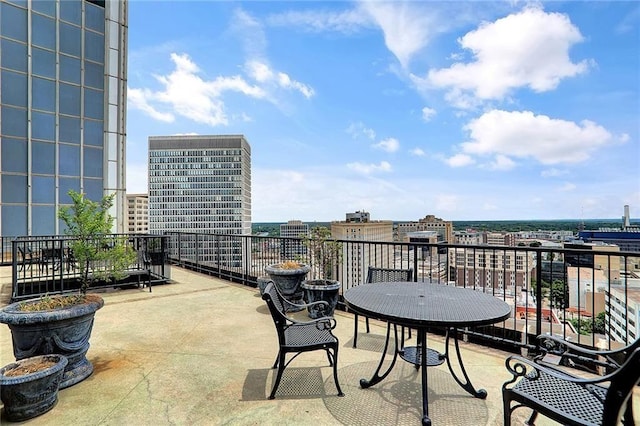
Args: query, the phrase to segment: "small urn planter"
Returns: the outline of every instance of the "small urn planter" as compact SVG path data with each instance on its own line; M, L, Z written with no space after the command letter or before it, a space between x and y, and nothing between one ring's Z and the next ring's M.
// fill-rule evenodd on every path
M38 355L61 354L68 359L60 385L60 389L66 388L83 380L93 373L93 366L85 356L90 346L89 341L96 311L104 306L104 301L100 296L93 294L88 294L84 303L57 309L42 311L26 311L21 309L23 304L36 303L41 299L34 299L23 302L17 302L0 309L0 322L8 325L12 334L13 350L16 361Z
M300 305L304 303L304 291L301 287L302 282L310 270L309 266L305 264L294 262L285 262L279 264L269 265L265 267L265 271L281 293L289 302ZM295 307L285 304L285 312L295 312L304 309Z
M319 279L320 280L306 280L302 282L301 286L304 290L307 302L310 303L321 301L327 302L328 305L316 305L308 307L308 316L313 319L324 317L333 316L336 307L338 302L339 292L341 286L340 281Z
M0 369L0 398L4 405L4 415L7 420L16 422L26 420L40 415L52 409L57 404L59 387L67 362L66 356L54 354L52 355L42 355L19 360Z

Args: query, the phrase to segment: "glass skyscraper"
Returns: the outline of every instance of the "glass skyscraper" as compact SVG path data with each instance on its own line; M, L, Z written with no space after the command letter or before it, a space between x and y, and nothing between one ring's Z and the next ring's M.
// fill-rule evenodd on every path
M60 206L71 202L67 194L70 189L85 193L89 199L100 200L104 194L116 193L116 201L112 213L116 218L115 231L123 231L126 220L125 183L126 65L127 43L127 1L73 0L0 0L0 236L61 234L63 229L56 214Z

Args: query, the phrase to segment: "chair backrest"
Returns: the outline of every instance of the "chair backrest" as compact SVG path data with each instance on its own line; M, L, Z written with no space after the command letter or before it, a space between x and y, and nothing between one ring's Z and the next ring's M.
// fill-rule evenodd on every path
M368 283L402 281L408 282L413 280L413 268L405 269L379 268L373 267L368 267L367 282Z
M277 330L278 336L281 343L284 342L284 331L289 321L285 313L284 305L282 301L283 297L277 289L273 281L270 281L267 285L262 296L263 300L265 300Z
M636 348L627 358L623 365L613 373L611 375L611 380L604 403L602 425L618 424L622 409L626 403L632 396L633 389L640 383L640 348Z

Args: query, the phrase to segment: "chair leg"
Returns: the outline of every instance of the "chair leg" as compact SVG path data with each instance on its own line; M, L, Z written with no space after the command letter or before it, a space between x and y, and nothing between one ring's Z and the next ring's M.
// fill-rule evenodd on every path
M353 346L351 347L355 348L357 347L357 343L358 327L358 315L356 314L354 314L354 329Z
M331 355L330 350L328 347L326 350L327 357L329 362L329 366L333 366L334 364L334 360L333 360Z
M338 348L337 344L334 348L333 365L333 373L334 379L338 392L338 396L343 397L341 396L344 396L343 390L342 392L338 379L337 368Z
M285 364L284 353L280 352L277 361L276 360L276 365L278 365L277 375L275 381L275 382L270 395L269 398L271 400L275 399L275 394L280 383L285 366Z
M535 426L535 421L537 417L538 413L536 410L533 410L532 413L529 418L525 424L529 426Z
M510 402L505 395L503 390L503 425L506 426L510 426L511 424L511 413Z
M624 413L622 422L624 426L634 426L635 424L634 418L633 415L633 402L632 398L629 398L628 402L627 400L626 408Z

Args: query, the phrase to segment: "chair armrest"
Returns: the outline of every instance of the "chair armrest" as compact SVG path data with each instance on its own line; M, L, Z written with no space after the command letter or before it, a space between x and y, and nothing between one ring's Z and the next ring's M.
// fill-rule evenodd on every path
M513 355L506 358L505 365L508 371L513 375L512 379L504 384L503 388L507 385L514 382L521 377L525 377L529 380L535 380L540 377L540 372L561 380L577 384L582 386L590 384L597 384L610 381L613 374L591 378L583 378L571 375L570 373L559 370L542 365L536 362L518 355Z
M543 361L544 355L549 354L559 355L561 364L572 366L577 362L615 369L619 367L619 364L612 361L606 357L622 353L624 349L616 350L596 350L583 347L567 341L559 337L550 335L541 335L537 337L538 341L538 346L543 354L535 358L536 362ZM603 357L607 360L603 360L598 357Z
M304 326L315 325L317 329L324 330L328 329L332 330L336 327L337 323L334 317L322 317L309 321L298 321L294 319L288 318L290 322L290 326Z

